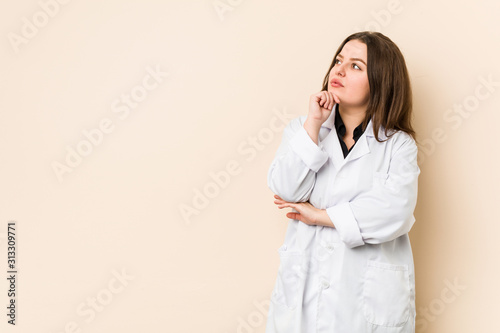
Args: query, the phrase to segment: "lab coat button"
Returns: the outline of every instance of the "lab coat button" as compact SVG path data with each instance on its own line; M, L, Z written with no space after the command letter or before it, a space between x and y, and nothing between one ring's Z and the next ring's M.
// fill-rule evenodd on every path
M326 281L324 279L321 283L321 287L324 289L325 289L329 288L330 284Z

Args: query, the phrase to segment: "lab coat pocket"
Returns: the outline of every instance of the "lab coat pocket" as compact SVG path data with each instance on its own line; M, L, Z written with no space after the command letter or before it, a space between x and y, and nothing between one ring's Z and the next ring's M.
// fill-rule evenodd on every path
M275 287L272 296L273 301L277 303L285 306L293 310L298 304L302 284L299 282L303 279L304 273L303 269L304 257L305 259L303 252L299 251L293 251L287 250L286 246L282 246L278 251L280 258L280 265L278 270L278 274Z
M363 308L365 319L369 322L376 325L398 327L403 326L409 318L410 308L410 283L408 265L397 265L369 260L368 259L363 289Z

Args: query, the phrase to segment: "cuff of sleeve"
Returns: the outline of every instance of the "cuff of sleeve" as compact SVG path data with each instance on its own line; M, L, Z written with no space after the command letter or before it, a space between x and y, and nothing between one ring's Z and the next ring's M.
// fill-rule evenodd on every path
M320 146L316 145L313 140L312 140L303 126L302 125L299 129L291 139L290 142L292 149L302 160L306 164L308 168L316 172L321 168L328 159L328 154L321 149L321 142Z
M364 244L358 224L351 210L349 202L347 202L325 209L328 215L332 221L335 227L339 233L341 240L345 243L347 247L351 248L362 245Z

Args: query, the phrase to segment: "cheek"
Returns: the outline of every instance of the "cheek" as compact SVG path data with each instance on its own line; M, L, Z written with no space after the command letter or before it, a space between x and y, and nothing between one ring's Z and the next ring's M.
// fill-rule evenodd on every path
M356 81L357 92L361 95L366 96L364 95L369 95L369 86L368 79L365 77L358 77Z
M369 96L370 94L370 90L368 81L366 81L365 84L364 89L366 96Z
M334 70L333 67L329 74L328 78L328 82L329 81L333 78L335 74L334 75Z

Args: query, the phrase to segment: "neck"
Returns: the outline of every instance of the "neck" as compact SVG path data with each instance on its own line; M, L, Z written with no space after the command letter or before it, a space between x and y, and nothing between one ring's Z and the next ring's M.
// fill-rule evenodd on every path
M338 109L343 122L346 128L346 134L352 135L354 129L362 123L365 117L366 113L366 107L351 107L343 105L339 105Z

